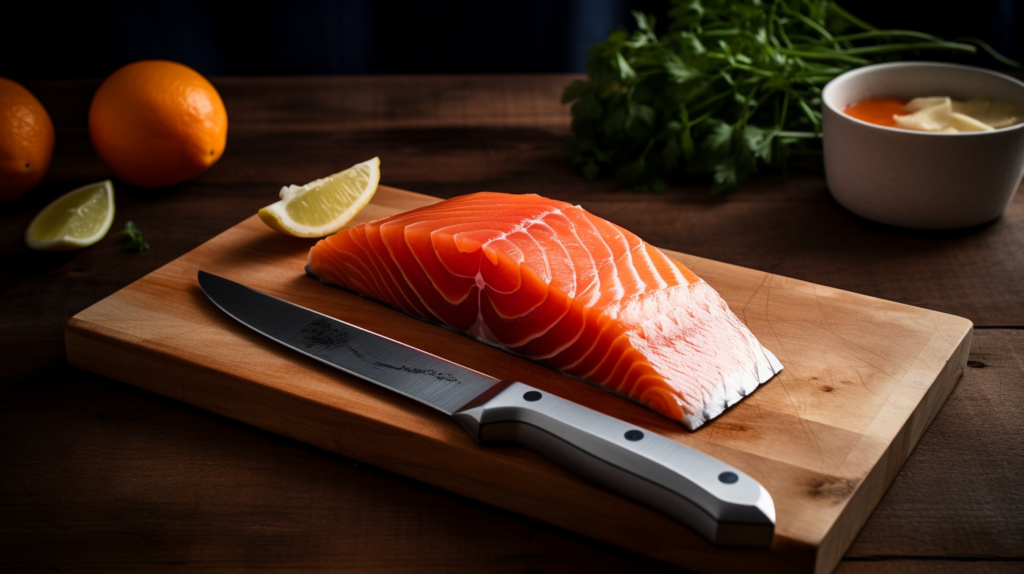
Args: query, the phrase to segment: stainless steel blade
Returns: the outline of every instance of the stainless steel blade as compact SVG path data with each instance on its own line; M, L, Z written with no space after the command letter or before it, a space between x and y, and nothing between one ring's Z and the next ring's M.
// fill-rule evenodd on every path
M200 271L199 284L208 297L228 315L268 338L343 371L395 391L451 415L479 442L514 442L537 451L553 461L606 488L676 518L715 544L769 546L774 538L775 510L771 496L755 479L717 459L663 437L519 382L501 381L328 316L276 298L237 283Z
M502 383L495 379L356 326L271 296L232 281L199 270L198 279L202 290L218 307L238 321L264 336L306 355L362 379L388 388L450 415Z

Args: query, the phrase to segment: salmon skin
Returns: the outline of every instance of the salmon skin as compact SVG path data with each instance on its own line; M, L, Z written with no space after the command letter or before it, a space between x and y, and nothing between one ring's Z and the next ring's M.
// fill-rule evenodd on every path
M341 287L382 302L411 315L454 328L480 340L540 362L634 400L694 431L766 382L783 368L773 354L762 346L714 289L680 263L671 259L630 232L570 204L537 196L480 192L345 229L318 242L309 253L307 271L322 282Z

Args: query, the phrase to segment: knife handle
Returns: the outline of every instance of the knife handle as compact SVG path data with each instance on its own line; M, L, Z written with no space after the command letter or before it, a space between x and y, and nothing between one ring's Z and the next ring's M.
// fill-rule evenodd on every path
M654 433L516 381L483 402L453 414L479 442L512 442L530 448L554 462L603 487L667 515L686 525L714 544L733 546L770 546L774 535L775 511L773 500L765 488L753 478L715 458Z

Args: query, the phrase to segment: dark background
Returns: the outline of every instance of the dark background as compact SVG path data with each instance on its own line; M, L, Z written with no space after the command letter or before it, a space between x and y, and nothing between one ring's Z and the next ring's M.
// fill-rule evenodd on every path
M246 2L183 0L60 2L41 0L12 3L4 8L4 33L0 35L0 75L18 80L103 77L130 61L159 58L180 61L207 75L252 75L582 72L588 48L616 28L631 27L630 9L663 16L668 0L409 0L253 0ZM979 37L1013 59L1024 60L1024 4L1018 0L978 0L951 8L936 1L848 0L839 4L878 27L924 31L950 39L966 36ZM981 56L969 63L1000 69L996 61Z

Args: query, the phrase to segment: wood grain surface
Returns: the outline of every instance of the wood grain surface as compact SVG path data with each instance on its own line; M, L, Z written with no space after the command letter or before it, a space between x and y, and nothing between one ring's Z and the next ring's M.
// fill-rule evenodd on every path
M634 195L607 181L586 182L565 165L563 139L568 132L568 114L557 98L571 76L214 79L232 117L227 152L218 164L197 179L166 190L137 190L115 180L118 210L114 234L87 250L61 254L33 253L23 246L22 233L33 215L58 194L109 175L89 147L86 123L89 101L100 79L27 84L52 114L57 130L57 150L48 179L36 191L0 206L0 476L0 571L122 571L241 570L447 572L678 571L666 564L298 443L69 366L64 359L63 326L71 316L194 248L272 201L280 185L305 182L378 154L383 160L383 183L445 197L481 190L540 193L579 204L669 249L966 317L976 325L968 369L838 566L838 572L1012 572L1024 566L1024 490L1013 488L1024 469L1024 335L1024 199L1019 193L1002 219L977 229L946 233L909 232L872 224L847 213L830 199L822 178L813 174L764 174L729 199L710 198L708 185L697 180L660 195ZM137 222L154 248L141 254L125 253L116 232L128 218ZM319 129L317 123L336 122L337 129Z
M315 241L281 237L254 216L71 318L66 334L69 363L310 444L348 456L671 563L704 571L831 572L962 374L966 364L973 325L964 319L669 251L715 288L753 332L787 367L775 380L695 433L607 393L455 333L415 319L354 294L318 284L303 273L308 250ZM673 521L607 493L518 448L479 448L456 423L420 405L301 357L231 321L204 298L195 280L201 269L341 319L501 379L521 381L714 455L758 479L774 497L777 515L776 539L771 551L713 547ZM382 186L353 225L436 203L434 198Z

